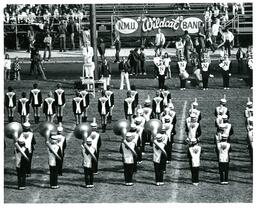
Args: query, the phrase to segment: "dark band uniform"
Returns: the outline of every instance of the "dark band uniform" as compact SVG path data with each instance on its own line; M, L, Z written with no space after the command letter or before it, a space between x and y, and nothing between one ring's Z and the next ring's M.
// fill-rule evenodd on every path
M65 93L63 89L59 88L54 91L54 98L56 102L56 107L57 111L56 109L57 118L58 122L62 122L63 118L63 109L65 105L66 101L65 97Z
M13 122L14 112L14 110L16 106L16 95L15 93L11 91L12 92L7 92L5 95L5 106L7 110L8 118L9 123L10 122Z
M25 122L26 118L27 117L29 113L30 107L29 99L25 98L21 98L20 100L19 98L18 105L18 113L20 114L22 122L23 123Z
M82 121L82 122L86 122L87 120L87 116L88 118L87 112L89 107L90 101L89 96L89 92L88 92L85 90L84 90L80 92L80 94L82 98L82 106L84 107L80 108L83 110Z
M39 108L41 107L43 101L42 99L42 95L40 90L36 88L30 91L30 98L29 98L32 108L33 106L34 111L35 123L38 123L39 122L40 114Z
M163 104L163 98L162 98L159 96L158 96L154 98L153 97L152 108L155 118L160 119L160 116L163 110L164 105Z
M108 90L106 92L106 96L108 99L108 101L110 109L108 119L109 123L111 123L112 119L114 104L114 93L112 91Z

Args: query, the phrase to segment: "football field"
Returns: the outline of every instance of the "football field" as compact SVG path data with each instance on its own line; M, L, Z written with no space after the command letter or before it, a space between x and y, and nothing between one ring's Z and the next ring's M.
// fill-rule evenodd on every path
M173 155L171 163L167 165L167 169L164 179L165 184L161 186L154 186L155 177L152 156L152 150L151 146L146 146L146 153L143 157L143 162L138 165L138 171L134 176L134 186L128 187L124 185L123 165L119 150L121 139L113 133L112 126L114 122L124 117L123 102L126 96L126 90L119 91L120 80L116 78L111 81L115 95L115 105L113 113L113 123L108 125L105 133L101 133L100 119L97 109L97 101L101 92L96 92L96 97L90 96L89 123L95 116L99 127L98 130L101 134L102 143L99 160L99 174L94 176L94 189L84 189L84 178L82 165L81 140L76 139L73 134L75 123L71 102L74 95L73 80L54 79L53 75L48 81L39 81L39 86L45 99L49 90L54 90L58 82L62 83L66 96L67 103L64 110L64 117L63 121L64 133L67 139L67 146L65 154L63 169L63 176L59 177L58 182L61 189L53 190L49 188L49 171L47 150L43 138L38 132L38 124L34 123L33 113L31 108L30 123L35 134L36 142L32 165L32 175L27 180L27 189L23 191L17 189L17 179L15 165L13 140L5 138L6 144L4 155L4 203L88 203L135 202L190 203L194 202L198 203L240 202L251 203L253 191L253 174L247 146L244 112L248 96L252 97L252 90L248 89L245 82L232 77L230 90L222 90L222 79L217 76L209 81L209 91L203 91L195 87L188 85L188 89L184 91L179 91L179 81L178 77L167 80L166 84L170 91L177 116L176 134L174 138ZM229 185L220 185L217 158L215 151L214 136L216 129L214 125L215 118L214 113L215 108L225 93L230 113L230 121L234 129L234 134L231 138L231 145L232 149L229 175L230 179ZM185 123L193 99L197 98L202 116L201 125L202 132L201 139L202 151L199 175L199 186L192 185L186 146L183 142L186 138ZM139 94L139 104L143 104L148 95L153 98L158 85L157 80L139 78L130 81L137 87ZM20 98L21 92L25 91L28 95L35 81L31 80L19 81L11 81L5 82L5 91L11 84L17 94L17 98ZM15 121L19 121L19 116L15 112ZM46 118L41 115L40 123ZM8 118L5 113L5 124Z

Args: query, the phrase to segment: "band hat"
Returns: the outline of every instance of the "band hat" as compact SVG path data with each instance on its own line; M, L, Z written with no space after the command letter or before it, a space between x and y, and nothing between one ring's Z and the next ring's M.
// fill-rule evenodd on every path
M222 115L223 120L224 119L228 119L228 117L225 113L224 115Z
M23 126L25 129L29 129L31 125L28 121L24 123L23 122Z
M224 98L223 98L219 101L222 103L226 103L228 101Z
M128 142L132 141L132 140L134 136L134 134L130 132L127 132L126 135L126 139Z
M90 126L93 128L97 128L97 123L93 122L94 123L90 123Z
M247 106L252 106L253 104L253 102L249 101L248 103L247 101Z
M190 116L192 118L196 118L196 114L195 113L191 113Z
M252 116L248 118L248 122L253 122L253 117Z
M151 102L151 100L147 99L145 100L145 104L150 104Z
M164 126L162 126L161 131L161 133L165 133L166 131L166 127Z
M174 106L172 102L171 102L167 104L169 105L167 106L171 109L174 109Z
M141 108L137 110L138 115L139 114L143 114L144 112L145 111Z
M227 126L225 124L221 123L220 125L219 123L219 128L222 129L223 129Z
M198 102L193 102L192 105L194 106L198 106Z
M62 126L58 126L57 128L57 132L63 132L63 127Z
M168 122L166 123L170 122L170 116L167 116L164 118L165 122Z
M196 138L192 138L190 141L191 144L197 144L198 142Z
M138 125L142 123L142 119L144 118L141 117L136 117L135 120L135 124L139 124Z
M162 134L159 134L159 132L156 136L156 140L158 141L162 141Z
M88 137L86 141L87 144L91 144L92 142L92 138L90 137Z

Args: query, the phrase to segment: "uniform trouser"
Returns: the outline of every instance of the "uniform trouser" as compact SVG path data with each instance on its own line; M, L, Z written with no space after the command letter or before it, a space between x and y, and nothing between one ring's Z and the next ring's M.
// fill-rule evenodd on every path
M155 181L158 182L163 182L163 164L154 162L155 176Z
M166 150L167 156L167 160L170 161L171 161L172 148L172 144L171 141L168 140L167 143L167 152Z
M219 162L219 166L220 180L222 182L228 182L229 165L229 162Z
M107 115L101 115L101 121L102 129L104 130L106 128L107 122Z
M99 155L99 151L98 149L95 153L96 159L97 157L97 162L94 162L93 165L93 173L97 173L98 171L98 163Z
M89 78L93 78L94 80L94 69L95 69L93 65L89 66L84 64L83 67L83 77Z
M124 163L123 162L124 170L125 183L131 183L132 181L133 174L134 168L134 163L130 164Z
M141 66L140 64L141 69L141 73L145 73L145 61L142 61L140 62Z
M128 72L124 73L126 72L121 72L121 77L120 86L120 90L123 90L124 82L124 80L127 88L127 90L130 90L129 73Z
M60 51L64 50L65 52L66 48L66 35L62 35L61 37L60 35Z
M104 90L107 90L107 85L110 85L110 77L105 77L101 78L103 79L104 86L103 84Z
M165 79L165 75L159 75L158 77L159 85L159 89L164 89Z
M75 47L74 37L74 33L72 33L70 34L71 46L72 51Z
M189 61L190 63L190 54L191 46L186 46L184 51L184 55L188 63Z
M54 114L50 115L45 114L46 118L46 122L47 121L53 122Z
M243 60L238 60L238 74L242 74L243 72Z
M18 180L18 187L25 187L26 185L26 164L21 164L19 169L17 166L16 168Z
M56 113L57 117L63 116L63 113L64 105L57 105L56 108Z
M161 114L162 113L155 113L155 118L160 120Z
M50 186L57 186L58 182L58 168L57 164L54 166L49 166L50 170Z
M208 84L209 72L208 71L206 72L202 71L202 76L203 88L208 88Z
M59 176L60 175L62 175L63 169L64 154L64 151L61 157L61 160L56 160L56 164Z
M199 37L199 41L200 47L203 51L205 48L205 41L204 37Z
M228 88L229 86L229 71L224 71L223 69L222 73L223 79L223 86L224 88Z
M180 88L186 88L186 79L181 79L180 77Z
M191 165L190 170L191 168L192 179L192 183L198 183L199 181L199 167L192 167Z
M138 148L137 159L137 161L140 162L142 161L142 151L143 149L140 145Z
M15 107L11 108L8 107L7 109L7 113L9 118L12 117L13 118L14 117L14 113Z
M27 155L29 159L29 163L28 161L26 169L26 174L31 174L31 168L32 162L33 152L32 152L28 154Z
M116 61L119 61L120 59L120 54L119 56L120 50L121 49L116 49L116 54L115 55Z
M85 185L93 185L93 169L91 168L84 167L84 173L85 181Z
M50 45L46 45L44 51L43 59L45 60L46 58L46 53L48 50L48 59L52 58L51 57L51 46Z
M80 124L81 122L81 114L74 114L76 122L76 124Z
M88 115L88 114L87 110L89 106L85 107L86 106L83 106L82 117L87 117Z
M39 118L40 114L40 107L38 106L33 106L34 114L35 118L36 117L38 116Z
M126 113L125 118L131 122L132 122L132 119L133 115L132 114L130 115L127 114Z
M35 62L33 61L31 61L30 70L30 74L35 74Z
M26 122L27 116L28 115L21 115L21 122L22 124Z
M228 56L230 57L231 55L231 44L229 40L226 40L224 44L225 50L229 51L228 52Z

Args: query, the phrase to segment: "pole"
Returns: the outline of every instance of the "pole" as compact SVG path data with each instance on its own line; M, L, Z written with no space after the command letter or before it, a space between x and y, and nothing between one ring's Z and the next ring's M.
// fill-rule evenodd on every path
M97 46L96 29L96 8L95 4L91 4L90 7L90 21L91 29L90 31L91 35L90 33L91 39L91 46L93 47L94 53L95 72L94 76L96 80L97 79L99 78L98 67L98 61L97 50Z

